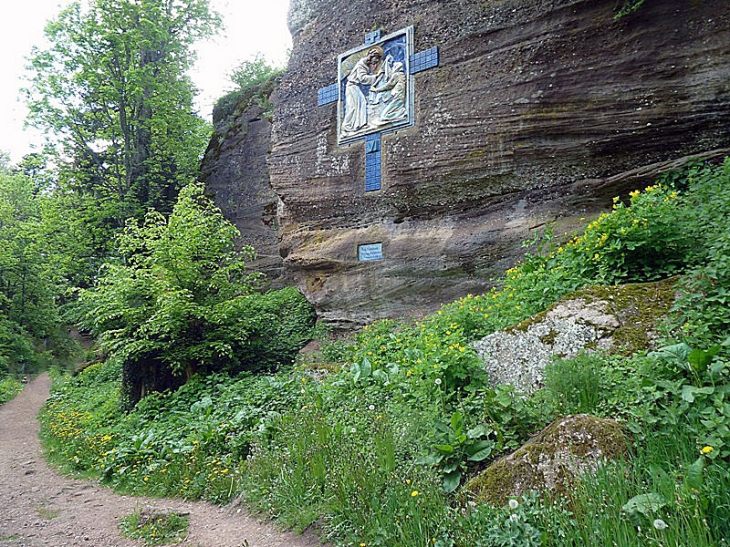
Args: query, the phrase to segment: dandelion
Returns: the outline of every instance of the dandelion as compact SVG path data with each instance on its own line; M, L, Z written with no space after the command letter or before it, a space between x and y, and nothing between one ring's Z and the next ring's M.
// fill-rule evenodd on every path
M508 503L509 507L511 510L515 510L519 507L519 503L518 501L514 499L510 499Z
M702 453L704 454L708 454L714 450L714 448L710 446L704 446L701 450Z
M366 547L366 543L362 542L360 542L359 547Z
M436 378L434 382L437 385L441 385L442 381L442 379L440 378Z
M668 526L668 525L664 520L660 519L656 519L653 521L653 525L656 530L663 530L669 527Z
M375 410L375 405L372 404L368 406L368 409L372 411Z
M413 492L412 490L411 497L416 497L420 494L419 493L417 490L414 490Z

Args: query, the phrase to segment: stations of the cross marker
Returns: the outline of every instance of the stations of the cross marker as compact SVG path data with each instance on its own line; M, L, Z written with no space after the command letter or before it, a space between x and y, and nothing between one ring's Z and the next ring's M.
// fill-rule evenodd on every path
M436 67L439 63L439 51L437 46L413 54L413 27L408 27L383 37L380 30L366 34L364 44L338 56L338 82L317 90L318 107L337 102L337 145L347 145L361 141L365 141L365 192L379 191L382 186L382 134L414 125L414 74ZM382 243L369 243L358 246L358 260L366 262L384 260Z
M336 83L318 90L318 106L338 102L337 115L338 144L343 145L365 140L366 153L365 192L381 190L382 183L382 135L414 124L414 100L413 75L439 65L439 51L437 46L412 54L413 44L413 26L385 36L379 30L366 34L364 44L338 56L338 79Z

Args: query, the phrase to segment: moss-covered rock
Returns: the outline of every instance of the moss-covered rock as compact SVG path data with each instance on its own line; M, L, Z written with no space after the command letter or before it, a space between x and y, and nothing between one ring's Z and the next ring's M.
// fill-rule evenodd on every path
M579 477L585 473L594 471L599 464L607 460L615 459L625 454L628 448L627 440L622 428L616 421L585 415L576 415L562 418L554 422L515 452L497 461L465 485L465 490L473 495L478 500L497 506L503 505L511 497L518 496L531 491L549 491L559 493L564 491Z
M493 383L509 383L525 393L541 387L544 367L555 357L570 358L582 351L601 349L610 352L628 354L652 347L655 337L654 330L660 321L668 312L674 300L676 277L658 282L612 286L590 287L570 294L546 311L505 330L494 333L472 344L482 359Z

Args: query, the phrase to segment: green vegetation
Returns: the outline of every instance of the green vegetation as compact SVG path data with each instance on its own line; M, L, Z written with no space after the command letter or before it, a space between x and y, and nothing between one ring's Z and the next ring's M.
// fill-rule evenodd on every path
M75 346L68 339L62 326L57 303L63 292L64 283L60 271L64 262L54 227L51 201L37 181L18 169L0 168L0 404L7 401L20 391L20 379L34 374L51 363L66 363L75 355Z
M183 514L173 513L155 513L142 510L138 510L120 520L120 526L125 536L134 539L142 539L145 545L151 546L158 545L164 545L183 541L187 532L189 517Z
M259 54L252 58L241 62L231 73L229 77L235 88L216 101L213 111L213 122L218 127L221 123L226 124L232 116L243 111L255 103L264 108L265 115L270 116L272 107L269 98L284 69L276 68Z
M94 0L85 8L74 2L47 27L48 49L33 52L28 97L32 121L55 140L45 153L30 155L15 167L0 156L0 402L18 392L18 378L55 364L67 367L82 360L85 368L74 377L59 372L41 417L43 438L50 459L67 471L97 478L123 492L226 502L238 498L296 530L314 526L336 545L473 547L482 545L619 546L669 545L726 546L730 535L730 338L730 193L730 159L721 165L696 163L622 199L569 241L547 231L529 242L526 257L489 293L463 298L418 321L377 321L349 339L322 340L320 352L295 361L299 349L313 336L314 312L294 288L265 292L259 276L247 268L253 253L194 180L209 128L191 112L193 90L186 76L193 41L214 32L218 22L205 0ZM628 456L604 465L562 493L529 494L500 507L478 501L464 485L563 414L580 412L619 420L634 444ZM470 343L501 328L520 330L563 297L612 300L622 315L615 353L587 353L549 364L542 390L526 396L505 385L492 385ZM237 108L257 102L265 109L277 75L260 57L243 63L231 76L238 89L219 101L216 119L226 125ZM150 542L184 536L185 518L138 513L127 520L127 531ZM73 322L98 340L85 356L65 334L65 324ZM642 0L619 2L623 15L641 6ZM658 328L656 346L648 349L645 330ZM640 282L623 292L610 287ZM671 306L660 326L652 324Z
M620 546L667 545L723 546L730 535L730 474L730 359L726 297L730 271L730 200L724 191L730 183L730 159L720 165L696 164L622 200L569 241L561 242L549 232L531 242L532 248L520 265L507 272L502 285L483 295L467 296L416 322L377 321L347 341L323 341L321 351L275 373L240 371L239 351L204 356L205 365L177 390L148 394L128 413L121 412L122 361L113 357L57 384L41 419L48 453L74 471L93 475L124 492L182 496L224 502L240 496L256 508L299 530L314 526L337 545L466 547L499 545ZM681 278L657 284L654 291L678 292L671 312L658 328L661 337L653 351L584 354L549 365L545 388L527 397L504 385L490 386L470 342L496 330L521 323L567 295L605 294L607 284L663 280L671 275ZM562 413L581 412L619 419L631 434L633 449L628 457L606 464L562 495L529 495L501 507L469 502L468 491L458 488L489 464L518 447ZM277 347L281 334L274 333L263 347ZM137 225L133 230L146 242L150 235ZM171 222L154 224L161 234ZM140 262L157 261L149 251ZM120 340L137 335L127 329Z
M619 19L631 14L638 10L644 4L646 0L617 0L616 5L614 9L616 12L615 19Z
M148 393L178 387L198 372L257 370L273 368L282 362L292 361L297 351L308 341L314 320L313 311L300 294L290 289L262 295L255 292L261 276L246 269L246 260L253 257L255 251L249 245L238 250L233 246L237 231L203 193L202 185L192 184L183 189L169 219L155 211L148 213L141 224L131 219L118 239L120 260L107 263L93 288L81 291L77 308L82 326L98 337L109 358L123 363L124 395L127 407L133 406Z
M34 48L30 61L31 81L26 91L31 122L49 135L47 153L52 154L59 168L59 183L82 194L84 200L76 205L90 215L88 232L96 232L96 243L103 246L113 242L109 229L122 226L128 217L141 217L150 206L167 214L179 190L197 174L199 155L207 143L209 128L202 119L193 114L193 84L184 74L193 65L193 42L211 35L221 25L218 16L210 10L208 0L184 0L172 3L158 0L94 0L86 5L74 1L46 26L47 48Z
M23 388L23 384L13 376L6 376L0 380L0 405L12 400L15 396L21 392Z

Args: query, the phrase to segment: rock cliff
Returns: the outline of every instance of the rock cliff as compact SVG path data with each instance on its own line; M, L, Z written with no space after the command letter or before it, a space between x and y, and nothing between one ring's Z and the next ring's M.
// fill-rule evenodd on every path
M358 323L433 307L470 292L479 292L521 255L520 242L551 222L559 233L571 229L582 219L610 207L612 197L637 187L682 157L722 155L730 145L730 2L723 0L646 2L634 15L614 20L615 0L498 0L471 2L432 0L291 0L290 23L294 44L289 67L272 99L275 105L268 166L272 188L279 198L280 251L286 269L325 320L338 323ZM386 34L413 25L415 52L438 45L440 66L414 75L414 125L382 137L382 190L365 192L365 143L337 145L337 103L317 107L317 90L337 82L338 55L362 44L366 33L380 28ZM358 262L358 244L382 243L383 261Z
M272 87L262 89L257 88L234 101L231 112L214 113L215 132L206 152L201 171L201 178L210 194L227 219L238 227L241 233L241 243L253 245L257 252L257 260L250 265L254 270L265 272L275 287L286 283L286 276L279 252L278 222L276 217L277 197L270 184L267 160L271 144L271 116L266 103Z

